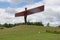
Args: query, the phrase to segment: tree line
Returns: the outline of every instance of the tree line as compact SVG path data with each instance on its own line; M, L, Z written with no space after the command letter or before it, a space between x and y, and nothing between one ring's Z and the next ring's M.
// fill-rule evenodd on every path
M0 24L0 27L4 27L9 28L14 27L20 25L25 25L25 23L20 23L10 24L4 23L6 24ZM34 25L41 26L45 26L41 23L43 22L27 22L27 25Z

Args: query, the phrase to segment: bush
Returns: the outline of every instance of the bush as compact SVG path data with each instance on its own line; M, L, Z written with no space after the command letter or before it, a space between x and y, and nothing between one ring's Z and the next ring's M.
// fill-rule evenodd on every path
M9 24L8 23L9 27L14 27L14 25L13 24Z
M3 27L2 23L1 25L0 23L0 27Z
M15 26L13 24L9 24L5 23L4 26L4 27L9 28L10 28Z
M9 26L6 22L4 25L4 27L9 28Z
M33 23L32 22L28 22L27 25L33 25Z
M1 23L0 25L0 29L4 29L4 27Z
M27 22L27 25L34 25L45 26L41 23L43 22ZM23 25L25 25L25 23L16 23L18 24L14 24L14 26Z
M27 25L34 25L45 26L41 23L43 22L33 22L35 23L31 22L28 22Z
M58 26L59 28L60 26L60 25Z
M41 23L43 22L35 22L34 25L36 25L45 26Z

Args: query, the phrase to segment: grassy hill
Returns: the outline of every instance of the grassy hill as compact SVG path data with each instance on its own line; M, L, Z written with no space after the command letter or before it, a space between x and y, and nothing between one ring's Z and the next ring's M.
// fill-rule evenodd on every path
M60 40L60 34L52 33L46 32L46 30L52 30L50 31L56 30L60 30L60 28L48 27L39 26L29 25L20 25L12 28L8 28L0 29L0 40Z

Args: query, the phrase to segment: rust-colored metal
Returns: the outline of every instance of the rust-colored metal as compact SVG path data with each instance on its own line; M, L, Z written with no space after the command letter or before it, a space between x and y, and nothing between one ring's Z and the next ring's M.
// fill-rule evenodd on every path
M44 11L44 6L45 5L41 6L28 10L27 9L27 8L24 9L26 10L15 14L15 17L24 16L25 24L27 24L27 15L34 14L35 13Z
M26 25L27 23L27 8L25 8L24 18L25 22Z
M35 13L44 11L44 6L45 5L41 6L28 10L27 11L27 15L34 14ZM15 14L15 17L22 16L26 15L24 13L26 12L24 11L20 12L19 12Z

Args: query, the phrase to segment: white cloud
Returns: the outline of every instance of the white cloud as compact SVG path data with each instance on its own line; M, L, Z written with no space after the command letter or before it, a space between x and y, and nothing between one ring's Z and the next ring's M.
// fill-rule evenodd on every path
M7 19L9 19L10 24L12 20L12 23L24 22L23 17L20 17L20 18L15 18L15 17L13 17L13 15L11 15L13 13L17 11L17 12L24 11L24 8L27 7L28 9L30 9L41 5L40 4L43 5L44 2L44 5L45 5L45 11L44 12L36 13L36 14L30 15L28 16L28 18L27 18L29 21L33 21L34 22L34 21L42 21L46 25L49 22L51 26L55 26L56 25L56 26L59 25L60 22L60 0L44 0L42 2L36 3L36 4L28 5L21 8L16 8L14 9L14 8L0 9L0 13L1 13L0 17L2 17L4 19L1 21L1 19L0 19L0 22L4 21L5 22L4 20L5 20L3 17L7 18L6 17L8 17ZM11 0L15 2L16 0ZM19 0L17 0L17 2L16 3L19 2ZM8 11L6 12L6 10ZM19 21L17 21L18 19ZM4 16L4 15L6 15ZM5 17L5 16L7 16ZM31 0L32 1L32 0ZM28 1L27 1L28 2ZM10 13L11 13L11 14ZM13 17L13 18L12 18Z
M8 7L7 9L0 8L0 24L9 23L17 23L24 22L24 21L23 17L19 17L15 18L15 14L16 10L13 8ZM18 20L18 21L17 22L17 20Z
M11 0L12 3L17 3L24 2L29 3L29 4L33 2L33 0Z
M50 5L60 5L60 0L43 0L44 3Z
M13 17L13 15L8 14L10 13L5 12L5 9L0 8L0 23L7 23L8 20L6 20Z
M60 21L59 23L60 19L59 16L60 18L60 0L43 0L43 1L45 5L45 14L43 14L47 16L45 17L49 20L51 20L49 21L52 26L54 25L56 25L54 24L59 25ZM49 15L51 17L48 18ZM51 18L52 15L52 19L48 19ZM52 20L52 22L50 21ZM53 22L53 25L52 24Z
M20 2L25 2L30 4L33 3L33 0L0 0L2 2L9 2L15 4L22 3Z
M16 9L14 8L9 7L4 11L11 14L13 13L14 15L16 13Z
M3 17L1 18L4 21L4 23L19 23L19 22L24 22L24 18L23 17L20 17L19 18L17 17L16 18L14 17L17 10L17 12L24 11L25 9L23 8L28 7L28 9L29 9L43 5L39 2L41 5L38 5L38 3L36 3L37 6L33 5L33 6L29 5L21 8L10 8L9 6L8 8L4 9L1 11L2 13L1 13L2 15L1 16ZM33 19L36 19L37 18L32 15L33 16ZM31 20L31 21L34 21L34 20ZM18 22L17 20L19 20ZM6 15L4 16L4 15ZM5 21L5 20L7 20ZM2 21L1 22L2 23ZM30 6L31 6L31 7ZM30 7L30 8L29 8ZM28 20L29 20L29 19ZM36 20L35 20L36 21Z

